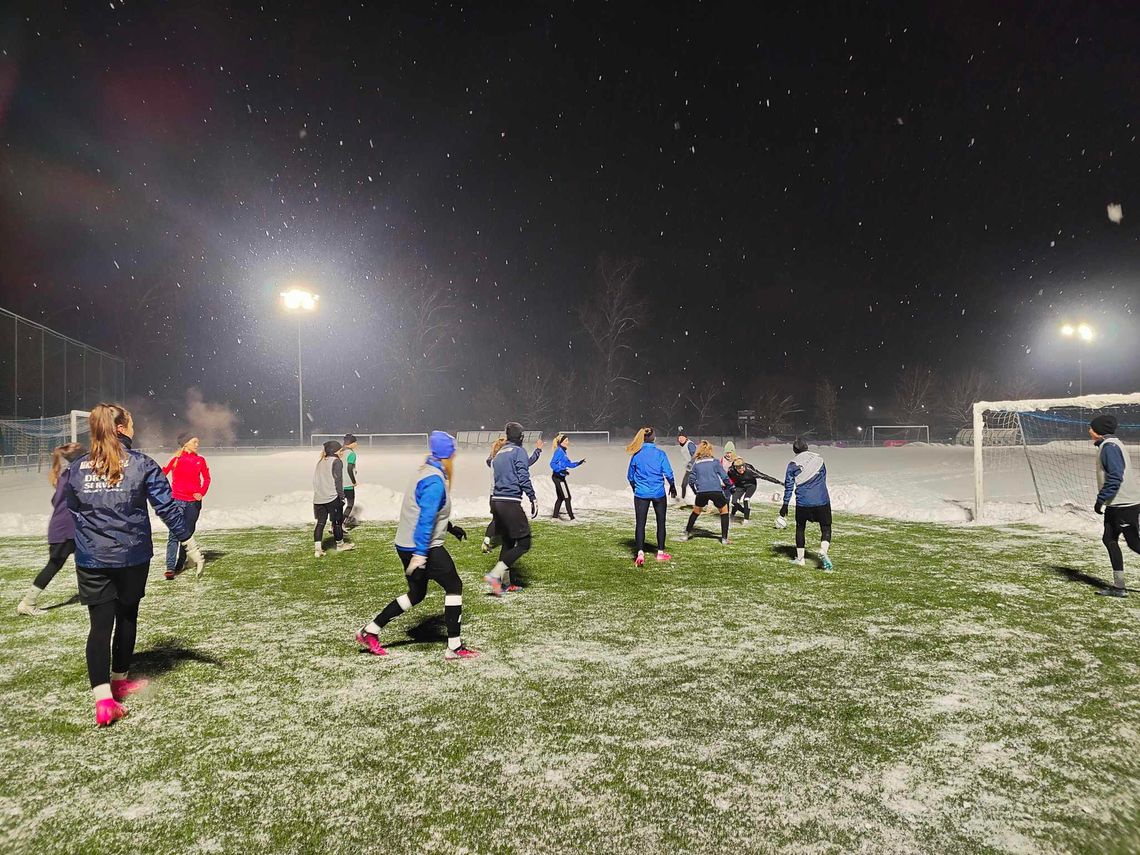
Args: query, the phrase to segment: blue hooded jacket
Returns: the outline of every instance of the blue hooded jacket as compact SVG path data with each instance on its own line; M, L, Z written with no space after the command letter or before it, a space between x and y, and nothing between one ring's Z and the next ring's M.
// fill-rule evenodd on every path
M708 492L719 493L732 486L724 469L716 458L702 458L693 461L688 480L690 485L697 493Z
M530 458L521 446L507 442L495 456L491 464L493 479L492 499L507 499L521 501L523 494L535 502L536 496L529 474Z
M550 463L550 467L554 474L564 477L568 474L568 470L577 467L579 463L571 461L565 451L561 446L557 446L552 456Z
M124 454L123 478L117 485L112 486L93 472L90 455L85 455L73 462L67 471L65 493L68 506L75 519L76 566L87 568L122 568L149 563L153 556L152 532L147 506L148 501L178 542L187 540L190 536L181 508L173 499L169 484L158 463L148 456L132 450L128 438L120 437Z
M646 442L631 458L627 472L627 479L633 487L635 497L646 499L659 499L665 496L664 482L668 481L671 488L675 489L674 474L666 453L653 442Z
M797 505L804 507L816 507L831 504L826 481L826 467L821 456L811 451L806 451L795 456L788 465L785 478L783 504L787 505L794 490Z

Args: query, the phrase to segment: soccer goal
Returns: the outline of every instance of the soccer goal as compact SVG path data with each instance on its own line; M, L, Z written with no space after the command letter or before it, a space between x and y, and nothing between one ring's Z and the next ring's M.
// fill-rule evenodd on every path
M64 415L28 419L0 420L0 467L8 468L13 467L41 469L55 447L70 442L87 442L89 435L88 412L76 410Z
M592 444L610 444L610 432L605 430L597 431L558 431L571 439L571 443Z
M872 446L881 445L887 447L900 446L915 442L923 442L929 444L930 440L928 425L871 425L870 441Z
M370 447L403 449L412 448L427 448L428 442L428 433L355 433L359 446ZM322 445L329 440L343 441L344 433L315 433L310 436L312 446Z
M985 518L987 502L1033 503L1040 511L1068 507L1079 509L1091 508L1097 492L1096 451L1087 432L1090 420L1096 415L1109 412L1119 419L1118 435L1132 459L1140 466L1140 393L1095 395L1066 398L974 403L972 428L959 439L972 445L975 488L975 519Z

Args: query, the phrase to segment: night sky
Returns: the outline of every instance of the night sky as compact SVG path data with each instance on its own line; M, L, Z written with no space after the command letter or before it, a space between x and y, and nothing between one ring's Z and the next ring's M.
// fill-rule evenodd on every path
M1140 373L1140 198L1140 6L1122 3L803 4L803 11L748 11L739 3L492 4L495 10L429 3L147 3L111 1L0 12L0 305L127 358L130 396L177 414L190 387L238 412L244 435L286 436L296 425L296 322L280 309L278 293L300 281L321 293L320 310L302 326L309 430L467 428L532 411L528 383L550 392L551 422L579 421L574 404L599 362L577 314L598 286L599 259L638 259L635 283L645 302L612 426L693 418L661 403L718 386L717 414L727 417L768 389L794 395L810 424L815 385L823 377L838 387L844 422L854 423L870 402L888 410L900 371L924 365L943 382L971 367L986 372L992 394L1069 394L1078 353L1055 332L1063 320L1088 320L1100 335L1084 354L1085 391L1135 391ZM443 334L428 357L409 333L429 294L442 301ZM1123 204L1123 222L1109 221L1107 204Z

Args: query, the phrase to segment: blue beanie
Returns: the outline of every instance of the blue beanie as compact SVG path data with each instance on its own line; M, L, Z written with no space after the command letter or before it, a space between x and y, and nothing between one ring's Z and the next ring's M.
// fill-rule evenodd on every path
M442 460L449 458L454 455L457 443L455 438L444 431L435 430L431 432L429 439L429 448L432 456Z

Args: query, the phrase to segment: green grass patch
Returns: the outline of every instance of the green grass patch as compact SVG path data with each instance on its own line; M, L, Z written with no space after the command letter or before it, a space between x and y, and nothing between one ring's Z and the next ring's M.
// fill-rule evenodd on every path
M728 548L713 539L714 517L701 518L711 537L670 544L675 562L635 569L630 558L632 519L601 515L574 525L538 523L534 548L520 566L526 592L498 601L484 596L481 578L495 558L479 552L477 520L468 543L448 542L465 582L464 639L484 654L474 662L445 663L441 588L385 631L394 656L381 660L358 651L351 634L405 587L387 524L355 530L356 552L313 558L307 532L270 529L199 533L212 557L205 578L163 581L158 557L141 613L136 673L154 680L123 723L96 730L83 660L87 623L69 564L41 601L60 605L42 618L17 617L14 606L47 554L42 540L0 539L0 690L0 836L6 852L551 852L1134 852L1140 849L1140 699L1140 595L1124 601L1094 597L1094 574L1108 575L1101 544L1024 529L950 527L838 515L831 573L789 564L790 531L773 531L767 518L734 532ZM682 511L669 512L672 532L684 525Z

